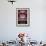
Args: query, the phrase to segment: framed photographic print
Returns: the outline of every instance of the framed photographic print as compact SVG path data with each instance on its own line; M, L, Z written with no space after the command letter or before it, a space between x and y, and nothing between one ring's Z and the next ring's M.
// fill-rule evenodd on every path
M23 26L30 26L30 9L28 8L16 8L16 26L20 26L18 27Z

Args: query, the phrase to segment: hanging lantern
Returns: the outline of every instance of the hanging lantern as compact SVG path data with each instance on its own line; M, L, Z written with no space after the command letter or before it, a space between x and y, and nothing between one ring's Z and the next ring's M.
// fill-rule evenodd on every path
M12 4L17 1L14 0L8 0L8 2L11 2Z

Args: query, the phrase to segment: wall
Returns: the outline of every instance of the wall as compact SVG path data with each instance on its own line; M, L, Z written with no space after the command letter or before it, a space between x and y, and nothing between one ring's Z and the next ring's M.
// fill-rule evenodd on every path
M10 39L15 40L16 38L18 33L21 32L25 32L31 35L29 36L34 40L40 41L41 40L46 40L46 35L45 37L46 34L46 30L45 32L46 28L46 16L45 12L44 7L45 4L44 4L43 0L17 0L16 3L13 4L13 5L9 2L6 0L0 0L0 40L12 40ZM30 8L30 27L16 27L16 8Z

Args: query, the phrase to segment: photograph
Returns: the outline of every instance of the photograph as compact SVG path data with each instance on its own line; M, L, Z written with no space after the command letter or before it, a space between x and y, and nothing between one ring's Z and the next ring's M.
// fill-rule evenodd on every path
M30 9L28 8L16 8L16 25L19 26L29 26L30 24Z

